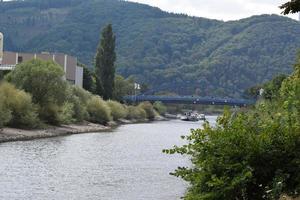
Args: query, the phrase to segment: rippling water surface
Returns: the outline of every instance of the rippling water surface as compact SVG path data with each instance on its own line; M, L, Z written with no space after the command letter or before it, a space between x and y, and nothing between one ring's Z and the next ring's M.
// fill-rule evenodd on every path
M75 135L70 136L22 142L4 143L0 145L0 199L11 200L70 200L88 200L179 200L186 190L187 184L180 179L169 175L177 166L189 166L188 159L178 155L166 155L162 153L162 149L171 147L175 144L183 144L179 136L188 134L190 128L197 128L201 126L200 122L167 121L144 124L124 125L112 132ZM214 121L216 117L210 117L210 121Z

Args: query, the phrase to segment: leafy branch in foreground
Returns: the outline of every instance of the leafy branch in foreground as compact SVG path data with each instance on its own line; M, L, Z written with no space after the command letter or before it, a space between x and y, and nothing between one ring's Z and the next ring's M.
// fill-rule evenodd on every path
M280 6L280 9L284 9L282 13L286 15L292 13L296 13L300 11L300 0L292 0L288 2L283 4L283 5Z
M213 127L206 123L203 129L192 130L190 135L182 138L187 140L188 144L181 147L176 146L172 149L163 152L171 154L177 153L190 156L193 164L191 168L180 167L172 174L182 178L191 185L185 197L186 200L204 200L235 199L239 200L250 199L260 200L267 199L277 200L284 193L293 196L299 195L300 189L300 56L296 65L294 74L283 81L280 91L280 97L275 100L259 102L253 109L232 115L227 109L218 120L216 127Z

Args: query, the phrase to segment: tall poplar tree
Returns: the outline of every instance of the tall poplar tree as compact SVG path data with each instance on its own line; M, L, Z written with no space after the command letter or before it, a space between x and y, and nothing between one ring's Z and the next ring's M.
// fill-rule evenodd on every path
M114 64L116 60L115 46L115 42L116 38L113 32L111 23L103 29L102 33L101 40L97 49L97 51L95 61L96 83L96 93L101 96L106 100L108 99L112 99L113 95L114 86L115 72L115 66Z

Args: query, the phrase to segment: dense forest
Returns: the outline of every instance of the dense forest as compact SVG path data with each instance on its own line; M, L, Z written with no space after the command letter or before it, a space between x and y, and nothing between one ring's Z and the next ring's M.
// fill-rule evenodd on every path
M274 15L255 16L237 21L226 22L164 12L157 8L151 7L146 5L116 0L25 0L25 1L0 2L0 30L5 36L5 50L31 52L37 52L46 51L67 53L78 57L79 61L92 67L101 29L109 23L113 23L113 28L117 38L117 71L126 77L133 76L140 82L149 85L153 91L167 91L182 94L191 94L215 96L240 97L244 90L254 85L268 81L275 75L284 73L289 74L292 70L293 61L300 43L300 23L291 19Z

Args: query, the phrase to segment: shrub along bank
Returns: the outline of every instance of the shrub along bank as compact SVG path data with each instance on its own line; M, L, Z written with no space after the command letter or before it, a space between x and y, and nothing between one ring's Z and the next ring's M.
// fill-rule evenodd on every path
M27 128L36 128L43 124L59 125L64 124L76 123L84 121L88 121L102 124L106 124L112 120L126 119L143 121L148 120L153 120L157 114L151 103L143 103L137 106L126 106L114 101L104 101L101 97L94 95L83 89L69 84L61 78L64 73L60 66L50 61L44 61L36 59L17 65L16 69L7 75L4 80L0 84L0 127L7 126Z
M33 128L39 125L40 122L38 118L37 107L36 105L32 103L31 95L21 90L16 89L12 84L6 83L2 83L0 86L0 126L7 125L18 127L24 127Z
M189 144L164 151L167 153L176 153L189 155L193 164L192 168L178 168L173 174L182 178L190 183L190 187L184 199L189 200L218 200L223 199L254 200L278 200L281 194L288 194L291 196L299 196L300 192L300 58L299 56L293 75L285 79L280 88L271 100L260 101L253 109L233 114L227 111L218 120L216 127L212 127L207 123L204 127L204 129L192 130L190 135L182 138L186 138Z

